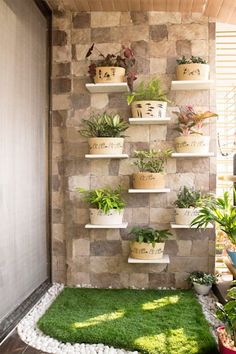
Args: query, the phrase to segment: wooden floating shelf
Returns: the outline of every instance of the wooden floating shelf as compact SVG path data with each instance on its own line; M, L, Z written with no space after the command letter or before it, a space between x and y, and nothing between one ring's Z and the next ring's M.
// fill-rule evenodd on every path
M170 262L169 255L163 255L163 257L158 259L153 259L147 260L137 259L129 257L128 259L128 263L139 264L169 264Z
M171 228L174 229L196 229L196 226L192 227L189 226L191 225L183 225L171 223ZM205 227L204 228L212 229L213 227L213 225L211 224L209 224ZM201 228L203 228L202 226Z
M112 93L125 92L129 92L129 88L127 83L125 82L123 83L99 83L95 84L91 83L88 83L85 85L87 89L90 93Z
M208 152L210 153L172 153L171 156L174 157L178 158L179 156L179 158L184 157L210 157L214 156L214 153Z
M123 229L127 228L128 224L129 223L125 222L121 224L107 225L100 225L90 224L86 224L85 227L87 229Z
M214 85L214 81L212 80L178 80L176 81L172 81L171 86L171 90L206 90L212 88Z
M145 118L129 118L129 123L132 125L143 125L154 124L163 124L167 123L172 119L168 117L162 119L156 118L151 118L147 117Z
M236 180L236 175L221 175L217 178L220 180L223 181L227 181L234 182L235 184Z
M170 191L170 189L168 188L165 188L161 189L130 189L129 188L128 193L169 193Z
M129 154L119 154L115 155L111 154L87 154L86 153L85 158L90 159L121 159L130 157L127 155Z

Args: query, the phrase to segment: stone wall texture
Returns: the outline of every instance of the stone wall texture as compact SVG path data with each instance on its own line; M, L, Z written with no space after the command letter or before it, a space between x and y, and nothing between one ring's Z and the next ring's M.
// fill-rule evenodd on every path
M215 110L214 92L206 91L170 91L171 80L175 78L176 58L182 55L197 55L208 59L211 67L211 78L214 79L215 24L210 22L208 18L195 14L182 15L178 13L147 12L115 12L109 13L94 12L90 13L56 13L53 18L52 113L52 216L53 220L52 231L53 280L63 282L71 285L84 284L101 287L175 287L186 287L186 278L189 272L195 270L214 271L215 239L214 229L200 232L192 230L172 230L173 236L166 244L166 251L170 256L170 265L140 264L127 264L129 250L129 229L135 225L151 225L155 227L169 228L174 214L173 202L176 198L177 191L182 185L194 186L204 191L215 191L216 167L215 158L170 159L167 166L167 186L171 188L171 192L167 194L138 195L126 195L127 205L124 218L129 222L128 230L85 230L84 225L89 221L88 207L75 190L76 187L93 188L120 184L127 189L130 185L133 170L132 161L134 150L167 146L173 146L173 140L178 133L174 130L176 121L172 113L174 106L185 104L193 104L200 109ZM173 104L168 109L172 119L169 125L131 126L128 131L124 151L130 155L130 159L118 160L85 160L84 156L88 151L88 143L78 132L83 118L88 118L92 113L103 112L117 112L127 120L130 115L130 109L123 94L90 94L85 87L85 83L90 81L87 72L89 63L85 59L85 53L93 42L104 53L119 51L122 44L129 45L133 48L137 59L138 75L137 83L142 80L148 81L152 76L160 78ZM206 132L211 134L211 151L215 151L216 139L215 124L211 123L206 128Z

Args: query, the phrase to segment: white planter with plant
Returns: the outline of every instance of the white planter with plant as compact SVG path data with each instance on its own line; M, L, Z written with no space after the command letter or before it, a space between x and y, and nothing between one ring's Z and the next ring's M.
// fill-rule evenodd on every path
M107 154L117 155L122 154L123 150L124 143L124 139L122 133L123 132L128 129L129 125L117 114L111 114L103 113L92 117L88 120L83 119L84 129L79 130L81 135L88 138L89 149L89 153L92 154L106 155Z
M179 80L208 80L209 76L209 66L207 63L207 61L200 57L192 56L188 59L184 56L180 59L177 59L176 76L178 81Z
M130 242L131 258L147 260L150 259L159 259L163 257L164 250L165 244L165 240L172 235L168 230L160 230L149 227L143 228L138 226L131 229L130 235L135 236L134 240Z
M93 44L89 49L86 55L86 59L92 56L94 51L96 51L99 59L91 62L89 66L89 74L91 79L96 83L119 83L123 82L127 80L129 86L132 91L133 86L133 82L136 78L135 61L134 52L128 47L122 46L122 49L116 53L109 54L105 55L96 48Z
M81 188L78 189L79 192L84 194L84 200L91 206L90 210L90 220L91 224L96 225L117 225L122 224L123 217L124 211L125 203L121 195L121 189L120 187L116 189L106 188L91 190L88 191Z
M165 119L166 115L167 102L171 102L167 98L165 93L161 90L161 83L159 79L154 79L147 83L141 82L135 91L132 92L127 95L127 101L130 106L131 104L132 118L141 118L143 119L148 118Z
M167 160L172 154L172 149L166 149L164 150L153 150L135 151L135 156L137 159L133 164L139 168L139 172L133 174L133 189L158 189L165 188L165 182L166 184L164 170Z
M217 279L217 278L215 275L207 273L200 271L195 271L190 274L187 280L192 284L197 294L202 295L208 295L210 290L211 290L213 284L216 283Z
M191 104L186 106L179 107L179 112L172 112L177 115L178 119L178 126L176 129L181 135L175 138L175 146L176 152L181 153L208 153L209 151L210 136L204 136L202 132L203 125L205 120L211 117L215 117L218 115L209 111L205 112L196 112Z

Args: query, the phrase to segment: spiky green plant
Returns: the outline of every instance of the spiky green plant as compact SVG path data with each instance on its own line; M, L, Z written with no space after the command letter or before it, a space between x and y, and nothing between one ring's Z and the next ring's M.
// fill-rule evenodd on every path
M140 172L144 172L159 173L163 172L168 158L170 157L172 153L172 149L166 148L168 149L160 150L162 149L156 150L153 149L149 150L135 151L135 156L137 159L134 163L138 168Z
M188 188L187 186L183 186L179 191L177 195L177 199L174 203L174 205L178 208L195 208L201 206L204 200L211 197L209 196L211 195L203 195L201 191L200 190L196 190L192 188Z
M162 90L161 85L161 81L158 79L153 79L147 83L141 82L138 86L135 91L132 92L127 95L127 101L129 105L134 101L139 101L146 100L150 101L151 100L168 102L170 103L166 96L166 93Z

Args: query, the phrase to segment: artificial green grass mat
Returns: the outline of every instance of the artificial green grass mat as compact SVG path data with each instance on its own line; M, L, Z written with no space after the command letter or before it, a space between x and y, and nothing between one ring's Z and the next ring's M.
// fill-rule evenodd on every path
M200 306L193 292L188 290L131 290L95 289L65 288L38 322L38 326L45 334L64 342L79 343L102 343L113 347L139 351L140 353L157 354L213 354L218 353L215 341L210 331L209 326L205 319Z

